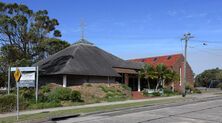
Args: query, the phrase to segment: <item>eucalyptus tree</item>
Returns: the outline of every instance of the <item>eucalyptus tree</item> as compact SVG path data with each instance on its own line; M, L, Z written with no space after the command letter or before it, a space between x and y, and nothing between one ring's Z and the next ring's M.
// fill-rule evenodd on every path
M0 62L1 66L0 67L0 80L4 78L3 76L7 70L8 66L28 66L35 62L40 60L46 57L52 53L54 53L70 45L66 42L58 39L56 41L54 39L62 36L60 31L55 28L60 24L57 20L48 16L48 11L44 10L34 11L27 6L23 4L11 3L6 3L0 2Z
M34 58L39 60L39 58L41 59L42 57L39 52L45 52L36 50L42 41L42 40L51 35L57 37L61 37L61 34L59 30L56 30L56 26L60 25L59 24L57 20L53 18L51 19L48 15L48 14L47 10L40 10L36 12L35 12L27 7L26 5L14 3L13 4L9 3L4 3L0 2L0 42L2 46L12 46L21 52L20 56L23 58L29 59Z

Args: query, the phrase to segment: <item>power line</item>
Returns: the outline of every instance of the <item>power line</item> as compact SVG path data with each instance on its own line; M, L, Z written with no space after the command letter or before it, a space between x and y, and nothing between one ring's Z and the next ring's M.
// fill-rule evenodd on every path
M222 41L217 41L203 40L195 40L197 39L191 41L203 43L214 44L222 44Z
M218 57L222 57L222 55L221 54L217 54L206 50L207 49L203 49L191 48L194 50L207 53L211 55L218 56Z

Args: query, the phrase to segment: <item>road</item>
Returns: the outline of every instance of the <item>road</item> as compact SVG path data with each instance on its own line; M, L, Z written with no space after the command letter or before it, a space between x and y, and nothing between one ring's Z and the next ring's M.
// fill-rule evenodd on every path
M149 107L143 107L135 109L124 110L111 112L96 114L67 119L62 121L57 121L57 123L222 123L222 98L213 99L209 99L202 102L199 101L194 103L184 104L177 104L166 106L162 106L153 108Z

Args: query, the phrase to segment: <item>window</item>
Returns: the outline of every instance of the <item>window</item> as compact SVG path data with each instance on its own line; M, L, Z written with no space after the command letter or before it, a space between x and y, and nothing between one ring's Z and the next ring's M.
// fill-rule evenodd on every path
M154 58L153 61L156 61L157 59L158 58Z
M168 60L172 58L172 56L168 56L167 58Z

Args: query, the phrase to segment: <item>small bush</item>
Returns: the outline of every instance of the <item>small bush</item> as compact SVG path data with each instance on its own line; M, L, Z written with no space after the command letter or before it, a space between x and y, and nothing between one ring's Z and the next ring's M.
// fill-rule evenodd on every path
M151 97L149 96L154 96L152 94L145 91L143 91L143 95L146 96Z
M3 112L11 112L16 110L16 95L12 94L8 95L6 95L0 96L0 110L1 114ZM28 105L27 101L25 101L25 99L21 97L19 99L19 104L20 110L22 110L26 109Z
M49 93L50 91L50 89L48 85L44 85L46 86L42 86L40 89L40 93L45 94L45 93Z
M126 93L120 90L120 88L117 89L117 88L106 86L101 86L99 87L103 90L102 91L106 93L105 100L104 101L112 102L115 101L126 100L128 97ZM123 86L121 88L125 89L123 90L128 90L124 88L127 88L127 86Z
M160 96L162 95L158 92L155 92L151 94L154 96Z
M67 100L71 99L70 98L70 97L72 90L69 88L58 87L54 89L49 93L48 97L50 101L54 101L57 102Z
M222 83L220 83L216 86L222 90Z
M82 101L81 98L81 93L78 91L73 90L70 95L70 100L74 102L78 102Z
M35 91L32 87L31 89L27 88L23 88L19 90L20 96L25 98L27 100L31 100L35 99Z
M16 95L4 95L0 97L0 112L11 112L15 110L16 108Z
M172 90L168 88L164 88L164 93L169 93L170 94L174 92Z
M199 89L195 89L194 88L193 93L201 94L202 93Z
M75 101L80 101L81 99L81 94L77 91L73 91L69 88L58 87L56 88L49 93L48 97L49 101L59 102L62 101L69 101L69 100L73 101L77 102Z
M7 90L0 90L0 95L7 94Z
M48 94L46 93L47 94L39 93L38 96L38 102L50 102L49 97L48 99Z
M163 92L165 96L170 96L177 95L177 93L172 91L172 90L168 88L164 88L164 91Z
M131 88L125 84L121 84L122 88L126 89L127 90L131 91Z

